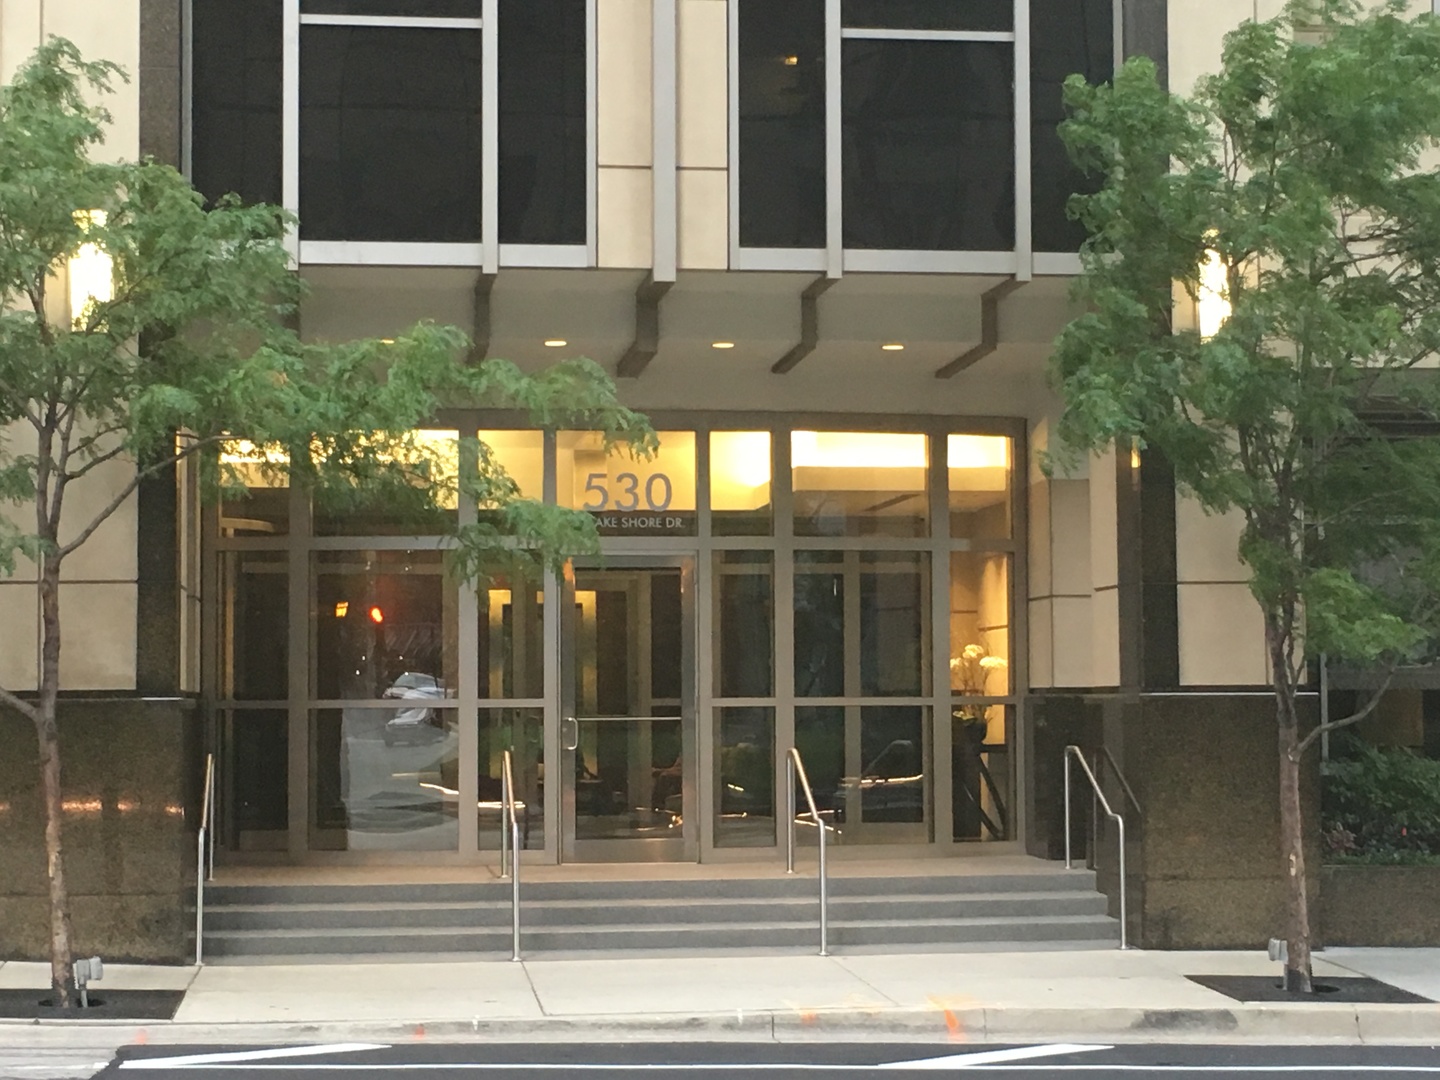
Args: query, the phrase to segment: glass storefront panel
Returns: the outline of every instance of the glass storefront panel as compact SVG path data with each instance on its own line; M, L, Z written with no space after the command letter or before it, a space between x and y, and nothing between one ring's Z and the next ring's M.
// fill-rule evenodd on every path
M288 712L284 709L233 709L220 713L222 775L220 798L223 825L228 842L237 851L285 850L288 846Z
M951 536L960 539L1002 540L1011 538L1013 532L1011 486L1011 439L1002 436L950 435L947 440L948 496Z
M690 536L696 534L696 434L692 431L657 432L661 448L651 459L637 458L621 447L607 453L603 437L597 432L559 432L557 439L557 495L560 506L592 512L601 536Z
M484 430L478 432L481 478L497 469L507 475L517 486L522 498L541 500L544 494L544 437L542 432L527 430Z
M391 698L435 702L454 697L458 683L458 626L456 589L444 574L442 554L436 551L347 551L316 553L311 629L314 660L312 695L321 700Z
M1012 692L1009 564L1011 556L1003 553L952 552L950 558L950 688L955 695L971 697L1006 696Z
M710 433L711 532L717 536L769 536L773 530L772 485L772 439L769 432L726 431Z
M722 551L715 554L715 587L714 591L715 693L719 698L769 697L774 691L774 554L768 551Z
M795 745L801 756L821 817L829 828L842 833L846 823L847 799L846 709L843 705L795 708ZM808 805L797 779L793 812L797 820L797 842L814 845L818 842L808 816Z
M500 574L478 588L479 612L479 696L483 699L541 698L544 694L543 667L544 658L543 585L537 581Z
M927 437L919 434L795 431L791 433L795 534L799 536L868 536L923 537L929 534L927 489L928 459Z
M459 435L455 429L421 429L410 432L396 455L407 465L406 487L388 489L384 495L359 499L344 491L317 497L315 512L315 533L322 536L402 535L432 535L452 532L457 523L459 467Z
M544 809L545 775L543 760L543 709L482 709L479 716L478 807L478 832L480 850L497 851L501 848L503 752L511 750L522 850L543 850L546 832Z
M717 847L773 847L776 842L774 783L775 769L775 709L771 707L732 707L715 709L716 755L714 842Z
M929 693L929 556L927 552L802 552L795 555L795 684L797 697L866 696L917 696Z
M862 764L858 779L861 825L896 824L926 826L930 819L931 756L929 746L928 708L920 705L888 705L860 707L860 757ZM907 839L917 842L929 841L928 830L908 831ZM861 840L868 840L868 830L861 828ZM893 833L884 839L894 839Z
M234 440L221 446L220 465L232 473L233 479L244 486L244 490L235 489L226 492L219 502L219 530L223 537L252 536L281 536L289 534L291 494L287 478L274 472L273 467L283 466L289 460L281 450L259 448L247 440Z
M978 705L956 703L951 712L952 732L951 767L953 839L957 841L996 841L1010 839L1013 819L1013 707L1001 704Z
M283 551L240 551L223 553L220 559L220 605L221 663L219 697L226 700L283 701L288 697L288 607L289 591L288 554Z
M459 721L454 708L438 707L433 699L408 701L395 708L360 706L314 710L310 713L310 846L312 850L452 851L458 849Z

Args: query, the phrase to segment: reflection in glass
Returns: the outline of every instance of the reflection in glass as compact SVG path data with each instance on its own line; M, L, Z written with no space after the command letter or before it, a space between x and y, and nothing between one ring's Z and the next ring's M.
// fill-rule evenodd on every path
M977 539L1009 539L1012 534L1011 509L1011 439L1002 436L950 435L947 440L947 448L950 524L952 538Z
M918 705L860 707L860 750L862 765L859 776L861 819L864 824L881 823L923 824L928 821L930 792L927 708ZM929 838L916 835L916 841Z
M1031 48L1031 95L1033 206L1033 249L1042 252L1077 252L1086 235L1083 225L1068 218L1066 207L1071 193L1098 191L1098 177L1087 177L1072 163L1058 133L1058 125L1067 118L1063 103L1063 82L1070 74L1081 73L1093 85L1109 80L1114 70L1113 45L1114 39L1113 0L1030 0Z
M1015 243L1013 43L1007 42L885 40L846 39L843 46L843 230L846 249L950 251L1009 251Z
M478 589L479 615L479 694L482 699L539 698L543 696L543 589L539 582L498 575Z
M221 713L222 746L221 757L228 764L220 795L230 843L238 850L285 850L288 846L288 715L285 709L246 710L236 709Z
M717 755L715 842L716 847L770 847L776 844L774 785L775 768L774 745L774 707L745 707L716 709Z
M739 241L742 247L823 249L826 240L824 4L821 0L740 0L738 57Z
M715 632L717 697L766 697L774 693L774 636L773 553L764 551L721 551L715 555Z
M849 786L846 782L846 708L842 706L823 706L819 707L797 707L795 711L795 745L801 756L822 818L832 828L842 831L846 821L846 792ZM801 827L808 814L808 807L797 780L796 800L793 812L797 818L798 839L803 843L816 844L813 826Z
M282 199L282 35L283 6L281 0L207 0L193 5L191 20L193 68L192 113L192 181L212 205L221 195L235 193L247 204L279 204Z
M315 654L313 677L317 699L381 699L438 701L456 696L458 666L457 608L455 590L445 581L441 553L433 551L318 552L315 557L315 606L310 614Z
M458 842L459 731L456 710L442 707L432 698L417 697L392 708L357 706L311 712L311 816L310 845L315 850L400 850L423 851L457 850Z
M743 535L765 536L772 534L772 494L771 437L769 432L711 432L710 463L712 533L718 536Z
M928 534L927 476L928 454L926 435L912 434L794 431L791 436L796 536L875 536L922 537Z
M387 452L405 468L403 478L396 477L398 487L357 500L350 492L328 493L316 499L315 530L318 535L430 535L450 532L457 523L460 439L455 429L415 429L387 446Z
M923 552L796 552L795 556L795 688L797 696L916 696L928 693L929 617L929 555ZM854 610L847 608L847 594L857 598Z
M1005 705L957 705L952 708L952 799L953 839L958 840L1005 840L1010 838L1013 802L1013 756L1011 752L1012 708Z
M223 553L220 558L221 590L220 600L221 654L221 697L229 700L282 701L288 698L288 560L285 552L248 551Z
M1013 0L842 0L842 24L847 27L898 29L1008 31L1013 27ZM1053 29L1046 26L1045 33L1054 33Z
M1003 696L1011 693L1010 661L1011 657L1010 620L1009 556L1001 553L952 552L950 558L950 688L955 695L970 697Z
M544 804L543 709L482 709L479 716L478 811L479 844L482 851L498 851L501 847L503 752L508 749L512 752L512 774L515 784L522 849L543 849L545 833Z
M284 535L289 532L291 494L287 477L273 470L288 465L288 457L282 450L258 447L248 440L231 440L221 445L220 464L243 489L228 489L220 499L219 530L223 537Z
M300 67L300 213L302 238L312 240L403 242L478 242L481 237L481 34L477 30L309 25L302 28Z
M453 18L481 18L482 0L301 0L301 12L308 14L332 14Z
M696 531L696 436L694 431L657 432L661 446L654 458L638 458L622 447L607 453L602 435L597 432L560 432L557 438L557 492L559 505L593 512L601 535L693 535Z
M582 244L586 243L587 79L586 0L501 0L499 11L500 38L499 49L499 240L508 244Z

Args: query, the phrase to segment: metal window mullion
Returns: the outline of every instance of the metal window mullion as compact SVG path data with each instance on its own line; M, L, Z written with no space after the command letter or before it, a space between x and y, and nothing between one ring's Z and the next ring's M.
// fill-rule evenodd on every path
M677 0L652 0L652 130L653 240L652 275L655 282L675 282L678 263L678 178L677 115L678 111L677 48Z
M1031 154L1031 81L1030 0L1014 0L1014 108L1015 116L1014 177L1016 234L1015 239L1016 279L1022 281L1030 281L1033 274L1033 242Z
M598 0L588 0L586 10L587 59L586 80L587 165L586 169L587 255L587 266L598 266L598 12Z
M828 278L841 278L844 269L843 232L843 100L842 93L843 47L841 23L841 0L826 0L825 94L826 180L826 234L825 271Z
M727 175L729 210L729 269L734 270L740 269L740 109L738 72L740 41L740 1L735 0L727 5L728 23L727 79L728 85L728 150Z
M929 488L929 505L931 521L931 613L930 617L931 675L933 700L931 722L931 812L934 825L933 842L944 845L953 843L953 795L955 779L952 774L952 736L949 659L952 652L950 636L950 578L951 572L950 539L948 433L940 432L930 435Z
M477 18L325 14L300 14L301 25L317 25L351 27L418 29L465 29L470 30L482 28L484 20Z
M300 29L300 0L284 0L282 28L282 205L287 212L298 218L300 195ZM285 245L292 262L298 264L300 257L300 239L298 223L286 231Z
M780 838L794 812L794 807L785 805L787 774L787 750L795 744L794 606L793 506L791 488L791 445L788 427L779 427L772 435L772 461L771 494L774 540L774 676L775 710L773 715L774 773L773 790L776 810L776 854L783 857L784 846Z
M462 860L479 860L479 826L477 809L479 797L479 734L478 730L479 662L479 604L476 581L460 581L452 587L459 589L456 604L458 667L458 779L458 844ZM461 442L459 449L459 466L464 474L473 475L479 468L478 447ZM462 497L465 486L461 485L462 496L458 506L458 524L462 528L476 524L479 509L472 500ZM475 432L467 427L460 436L474 436Z
M500 262L499 226L499 76L498 70L500 25L498 18L498 0L483 0L482 59L482 149L481 176L482 272L489 275L498 274Z
M564 624L561 608L564 595L560 580L552 568L544 571L542 625L544 654L542 672L544 702L542 741L542 757L546 776L564 777L564 761L560 733L562 718L562 636ZM566 783L562 778L559 782L546 784L544 795L544 861L552 864L561 862L561 835L565 827L563 793ZM542 498L547 505L557 505L557 441L554 429L544 432Z
M845 39L873 40L1007 42L1019 40L1018 22L1016 32L998 31L935 30L878 28L843 28L840 35Z
M313 767L308 703L312 693L312 683L309 615L313 585L308 542L312 531L310 493L292 480L289 496L291 519L290 545L288 553L287 716L287 846L291 856L301 856L308 850Z
M180 169L185 177L193 181L193 105L194 87L193 0L182 0L180 13L181 23L181 56L180 91L181 95L180 112Z

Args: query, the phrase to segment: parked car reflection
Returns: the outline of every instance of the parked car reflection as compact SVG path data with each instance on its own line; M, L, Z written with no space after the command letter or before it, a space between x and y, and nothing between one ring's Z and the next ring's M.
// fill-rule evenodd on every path
M402 744L422 744L443 739L446 734L446 722L441 717L451 710L438 711L433 705L426 704L446 697L444 683L432 676L424 673L404 672L381 695L387 699L396 699L408 703L385 722L382 735L387 747Z

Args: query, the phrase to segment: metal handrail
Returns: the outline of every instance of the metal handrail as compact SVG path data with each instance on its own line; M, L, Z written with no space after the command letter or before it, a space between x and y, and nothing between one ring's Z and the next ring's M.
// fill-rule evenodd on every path
M203 930L205 881L214 879L214 859L213 822L215 810L215 755L211 752L207 757L206 772L197 842L195 954L195 964L200 967L203 963Z
M517 803L513 775L511 750L504 750L502 758L501 876L510 878L512 886L512 961L520 961L520 863L521 835L517 813Z
M1114 811L1107 800L1095 775L1079 747L1072 744L1065 747L1064 786L1065 812L1065 864L1067 870L1073 869L1071 834L1071 775L1070 764L1072 759L1078 761L1091 786L1095 798L1107 816L1116 823L1118 834L1119 863L1120 949L1128 949L1126 850L1126 838L1124 817Z
M1108 747L1101 747L1100 753L1109 764L1114 775L1121 785L1137 815L1144 816L1138 799Z
M791 747L787 755L787 874L795 874L796 828L795 798L797 774L818 833L819 931L820 940L819 956L828 956L828 890L826 848L826 825L821 817L798 749Z

